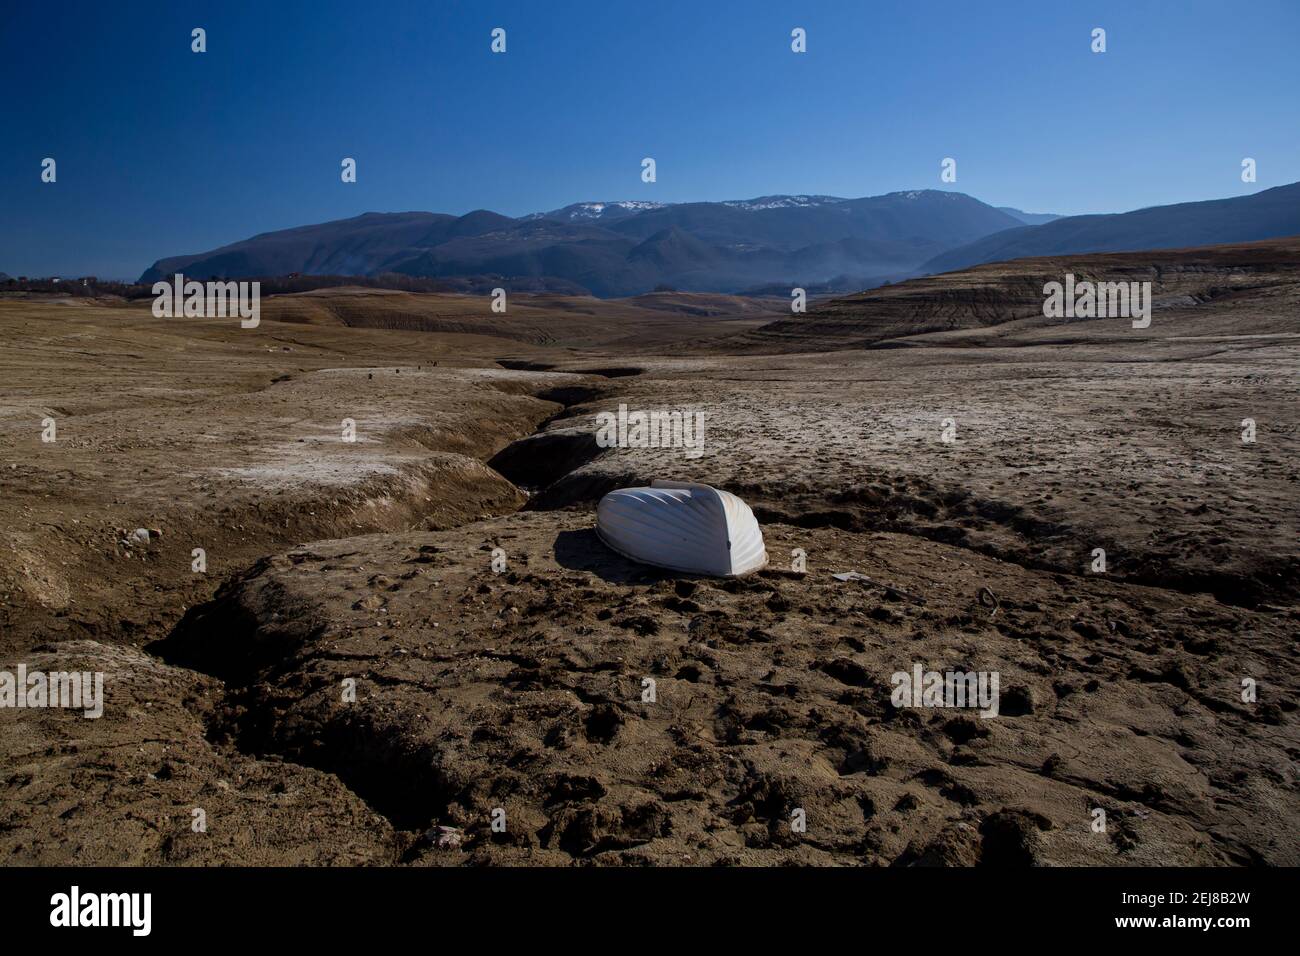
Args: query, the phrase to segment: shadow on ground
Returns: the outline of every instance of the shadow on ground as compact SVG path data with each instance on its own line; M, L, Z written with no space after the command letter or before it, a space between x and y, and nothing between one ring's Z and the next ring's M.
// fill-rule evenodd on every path
M605 545L594 530L590 529L560 531L555 540L554 551L556 562L564 568L592 573L605 582L617 584L648 583L690 576L653 568L633 561L618 554Z

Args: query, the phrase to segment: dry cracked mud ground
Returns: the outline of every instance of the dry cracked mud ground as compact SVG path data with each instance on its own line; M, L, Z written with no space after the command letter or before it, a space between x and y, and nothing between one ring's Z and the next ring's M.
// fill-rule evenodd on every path
M558 310L527 317L547 335L488 336L394 317L330 322L331 306L270 302L255 334L210 321L160 320L121 304L0 300L6 350L0 422L0 669L103 671L106 701L98 720L60 709L0 710L0 863L1125 865L1300 863L1297 690L1297 335L1295 284L1236 281L1232 295L1170 301L1144 336L1105 320L1043 329L1013 316L916 337L905 347L791 352L786 328L771 343L692 314L700 344L651 349ZM772 565L732 582L656 572L609 553L594 536L594 503L607 488L658 477L705 480L745 496L762 520ZM592 415L619 405L704 411L705 454L595 447ZM999 673L1000 715L890 706L891 675L917 665ZM1089 573L1095 547L1107 549L1107 574ZM1241 419L1257 420L1257 442L1241 443ZM1242 678L1258 682L1258 700L1242 701ZM41 442L43 419L55 419L58 441ZM940 441L942 419L954 419L957 441ZM788 570L796 548L808 555L805 573ZM357 442L342 441L342 419L356 421ZM207 573L192 571L193 548L205 550ZM834 579L854 569L878 583Z

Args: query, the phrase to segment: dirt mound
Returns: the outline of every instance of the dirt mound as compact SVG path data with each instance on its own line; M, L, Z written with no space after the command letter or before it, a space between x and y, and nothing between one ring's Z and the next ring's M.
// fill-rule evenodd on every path
M277 326L267 321L257 331L202 320L179 323L78 302L58 323L32 319L26 308L10 302L0 310L0 323L30 344L6 360L5 378L17 391L0 410L0 448L4 453L4 531L0 533L0 651L58 638L139 641L168 631L185 607L210 597L221 578L273 550L305 540L382 530L449 526L519 508L526 500L517 488L482 462L562 408L561 403L534 398L530 393L576 386L585 379L564 373L541 374L467 366L463 349L448 363L446 343L428 335L416 343L355 329ZM55 423L54 442L41 441L46 419ZM196 549L202 552L203 570L194 570Z
M324 772L279 761L261 761L214 746L205 736L205 719L222 698L221 684L196 673L167 666L141 651L80 640L37 648L22 659L30 672L79 671L103 673L103 716L88 719L79 711L53 708L6 710L0 744L0 864L104 866L179 864L230 865L373 864L393 862L394 842L390 824ZM6 659L2 668L12 673L15 665Z
M586 513L525 513L444 532L318 542L263 562L187 617L157 650L166 660L223 677L228 691L210 732L243 752L276 756L333 773L404 833L406 861L690 863L1155 863L1300 862L1300 846L1285 821L1297 808L1283 766L1299 739L1284 623L1199 598L1031 571L936 543L825 529L765 528L774 569L743 580L707 580L661 573L621 559L598 543ZM917 665L999 672L1003 712L988 720L964 712L892 708L891 675ZM464 838L453 856L420 837L435 825L454 827ZM850 567L926 602L829 576ZM1253 674L1270 689L1257 707L1240 701L1240 674ZM810 555L807 575L778 570L796 546ZM997 592L996 614L977 599L981 586ZM1091 830L1097 808L1111 821L1105 834ZM496 547L507 568L492 572Z

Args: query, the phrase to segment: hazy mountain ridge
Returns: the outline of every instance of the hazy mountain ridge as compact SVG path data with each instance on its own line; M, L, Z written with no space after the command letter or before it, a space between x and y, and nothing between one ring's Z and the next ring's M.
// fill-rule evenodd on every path
M1011 206L994 207L1027 225L1041 225L1064 217L1058 214L1050 213L1030 213Z
M975 265L1026 257L1173 248L1258 241L1300 234L1300 183L1292 183L1245 196L1150 207L1123 213L1064 217L1039 226L1027 226L984 237L936 256L921 268L926 273L946 272Z
M738 292L776 283L815 285L834 281L845 292L907 273L943 250L1020 224L1016 218L963 194L928 189L855 199L806 195L761 197L726 202L665 204L640 201L580 203L547 213L514 219L481 209L461 217L432 213L377 213L258 235L208 252L160 259L140 277L148 283L181 271L197 278L233 278L294 273L374 275L387 272L435 278L486 274L518 279L552 277L576 283L600 296L636 295L666 286L691 291Z
M198 279L279 276L292 274L377 276L387 273L434 279L489 277L507 287L581 289L602 297L634 296L664 287L695 292L742 293L799 286L820 292L855 292L907 277L1032 256L1170 248L1252 241L1300 234L1300 183L1245 196L1148 208L1120 214L1063 217L990 206L961 192L913 190L855 199L806 194L766 196L721 202L665 203L637 200L580 203L516 219L481 209L459 216L427 212L367 213L353 218L265 233L204 253L160 259L140 277L150 283L180 271Z

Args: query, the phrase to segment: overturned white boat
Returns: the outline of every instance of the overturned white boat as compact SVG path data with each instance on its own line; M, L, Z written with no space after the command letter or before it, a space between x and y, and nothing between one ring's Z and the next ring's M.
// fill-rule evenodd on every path
M761 531L749 506L737 496L704 484L656 480L648 487L619 489L606 494L598 504L597 533L607 547L633 560L673 570L712 576L738 576L761 568L768 562Z

